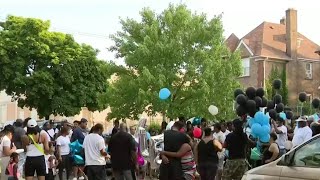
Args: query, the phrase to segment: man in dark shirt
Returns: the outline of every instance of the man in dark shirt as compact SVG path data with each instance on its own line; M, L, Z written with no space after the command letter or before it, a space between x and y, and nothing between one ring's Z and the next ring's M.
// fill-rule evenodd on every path
M73 142L77 140L78 140L80 144L83 144L84 139L86 134L87 134L87 123L88 123L87 119L83 118L80 121L80 123L79 127L75 128L73 131L71 138L71 142Z
M233 123L234 131L227 135L224 145L224 146L228 151L228 158L226 162L225 166L223 170L222 179L241 179L247 169L246 156L246 149L249 142L247 135L243 132L243 126L242 128L243 123L241 120L237 119L233 121Z
M116 134L119 130L119 120L115 120L114 123L114 128L112 130L111 136L112 135Z
M108 149L110 153L111 157L111 165L113 170L113 174L116 180L117 179L121 179L132 180L136 178L132 175L131 171L132 169L136 169L138 168L137 161L137 157L135 140L133 138L128 132L127 134L127 127L125 123L122 123L120 126L119 132L118 132L112 136L108 145Z
M184 126L184 125L185 124L180 121L176 121L178 122L175 122L172 128L172 130L168 130L164 132L164 151L175 152L176 152L180 149L183 144L188 143L190 141L186 134L179 132ZM169 162L167 163L163 161L161 165L160 166L160 180L179 180L183 179L183 175L181 163L181 159L180 158L176 158L168 157Z

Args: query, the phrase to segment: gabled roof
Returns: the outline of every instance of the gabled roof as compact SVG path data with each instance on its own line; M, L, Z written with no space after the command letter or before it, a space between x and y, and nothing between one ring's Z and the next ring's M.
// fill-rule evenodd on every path
M290 59L286 52L286 27L285 25L267 22L264 22L258 26L242 38L240 40L244 42L248 46L255 56L260 56L273 58L280 59ZM300 41L300 45L298 44L298 58L309 59L320 60L320 56L314 52L320 49L320 46L315 43L306 37L299 33L298 34L298 41ZM227 42L226 40L228 48L232 51L234 46L231 41ZM227 39L234 39L234 33ZM240 41L237 42L237 47Z
M227 46L231 52L235 51L238 46L238 45L240 41L238 37L233 33L232 33L225 42Z

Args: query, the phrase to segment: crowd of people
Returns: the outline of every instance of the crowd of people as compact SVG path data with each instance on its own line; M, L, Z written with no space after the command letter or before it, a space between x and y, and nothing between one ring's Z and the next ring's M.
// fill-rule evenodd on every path
M88 121L83 118L79 121L74 121L72 125L66 121L54 128L54 121L48 121L41 128L32 118L28 118L23 121L19 119L12 125L8 125L0 132L1 179L18 179L23 176L28 180L33 180L36 175L39 180L53 180L57 175L60 180L73 178L74 179L105 180L107 176L106 165L110 163L112 170L112 177L116 180L134 180L138 179L137 175L146 170L146 164L141 151L141 141L136 135L137 129L132 125L129 129L126 124L115 120L110 139L103 137L104 128L102 124L96 124L89 130L87 126ZM318 123L311 117L297 117L294 126L290 125L287 120L277 115L277 119L270 119L271 130L269 143L261 143L250 134L250 130L246 119L237 119L227 123L216 123L211 125L202 117L201 123L196 125L189 121L187 122L182 118L176 122L170 123L163 122L162 126L163 140L163 148L159 153L159 157L162 161L159 170L159 180L192 180L196 179L207 180L218 180L241 179L244 173L250 168L269 163L274 161L293 147L297 146L308 140L313 136L320 133ZM260 158L254 160L250 159L253 147L259 150ZM74 152L70 145L74 142L78 142L81 146L81 150ZM81 164L76 162L76 157L84 158ZM147 131L145 138L148 142L152 140ZM144 179L145 175L138 178Z

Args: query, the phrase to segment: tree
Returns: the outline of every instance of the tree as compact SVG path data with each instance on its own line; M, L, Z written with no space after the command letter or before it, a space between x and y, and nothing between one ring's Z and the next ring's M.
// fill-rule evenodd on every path
M122 119L128 118L135 119L143 112L153 115L160 113L170 118L174 118L183 115L187 117L200 116L213 119L208 110L209 105L214 104L219 108L220 112L216 118L223 120L234 117L233 106L233 90L240 85L237 80L240 74L240 57L238 53L230 53L224 43L222 21L219 15L210 20L203 14L193 14L183 5L175 6L171 5L159 15L147 8L143 9L140 14L142 18L141 22L131 19L121 20L122 30L111 36L115 45L109 49L116 53L116 58L124 59L126 67L119 68L116 74L116 79L109 87L107 91L109 95L108 102L112 112L108 115L109 119L115 118ZM160 89L165 87L169 88L172 94L169 100L163 101L158 98L158 93Z
M100 95L105 92L107 85L107 80L108 75L105 70L109 66L105 62L99 61L96 57L98 51L85 44L78 44L71 35L49 31L50 22L37 19L9 16L6 21L2 24L3 29L0 32L0 88L17 100L20 107L36 108L40 117L48 117L50 114L71 116L79 113L82 107L88 107L89 110L98 110L102 108L97 100Z
M286 68L282 68L281 73L279 71L277 67L272 66L272 68L270 74L266 83L267 98L269 99L273 99L273 98L277 93L281 95L282 97L283 103L286 105L288 105L288 87L286 81ZM275 79L279 79L282 81L282 85L280 89L281 90L275 91L277 90L273 89L272 84Z

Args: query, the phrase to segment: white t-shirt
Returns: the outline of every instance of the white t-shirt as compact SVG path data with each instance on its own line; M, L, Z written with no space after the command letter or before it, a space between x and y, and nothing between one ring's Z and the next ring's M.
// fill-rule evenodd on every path
M277 128L278 129L282 132L281 134L277 134L277 138L276 142L279 146L280 149L285 149L285 143L287 139L287 127L283 125Z
M3 151L4 147L10 147L11 145L11 140L8 138L10 137L4 136L3 137L0 144L0 157L6 156L3 154Z
M85 156L86 158L85 163L87 166L90 165L105 165L106 163L105 157L100 154L100 150L104 149L106 148L104 139L99 135L95 133L91 133L85 137L83 144L83 147L85 151Z
M215 133L214 132L213 137L218 140L221 144L225 144L224 143L226 137L225 134L221 131L217 132L219 133Z
M64 137L65 136L59 136L56 141L56 143L59 147L60 146L61 155L68 155L70 152L70 148L69 146L70 142L70 138L68 136Z
M306 126L302 128L296 128L294 132L293 141L292 139L293 147L294 147L299 145L310 139L312 136L312 130L307 126Z
M230 132L230 131L226 129L226 131L224 132L225 138Z

